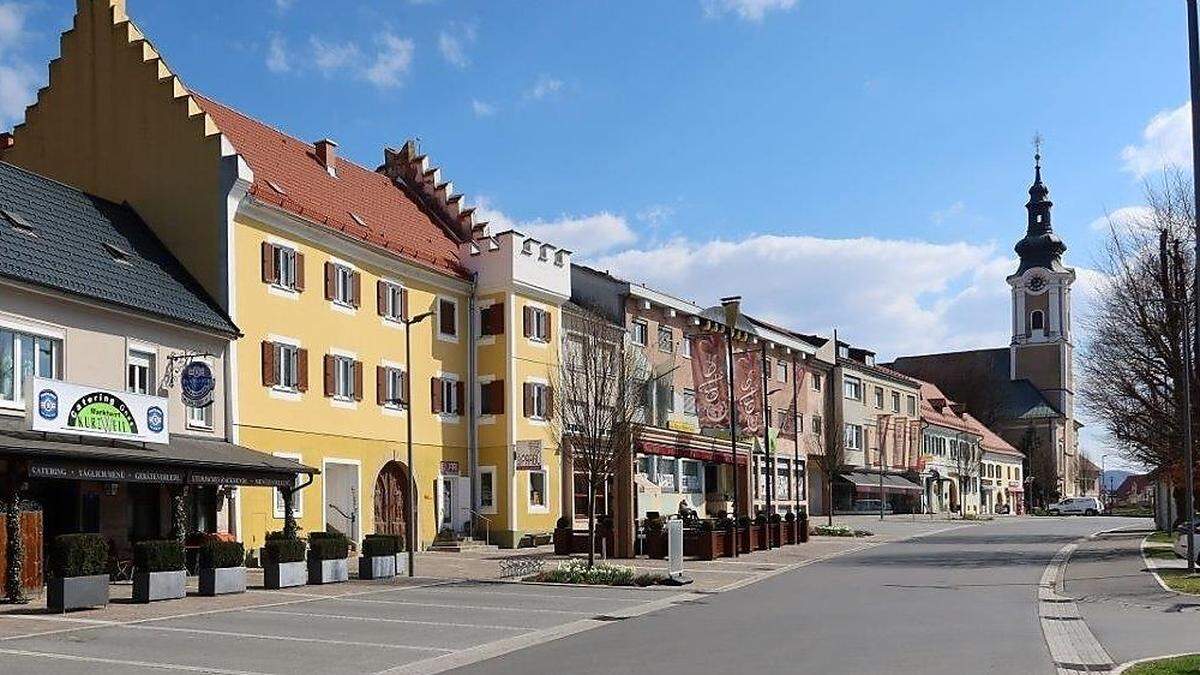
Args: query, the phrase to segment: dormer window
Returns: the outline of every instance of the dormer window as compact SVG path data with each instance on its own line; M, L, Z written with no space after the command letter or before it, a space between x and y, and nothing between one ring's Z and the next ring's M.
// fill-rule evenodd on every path
M106 242L102 244L102 245L112 258L117 262L129 264L130 253L113 244Z

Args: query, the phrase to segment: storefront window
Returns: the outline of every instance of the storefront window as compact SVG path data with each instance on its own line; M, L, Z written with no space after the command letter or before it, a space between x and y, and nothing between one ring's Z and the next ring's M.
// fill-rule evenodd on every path
M656 484L660 486L664 491L671 492L676 492L676 459L667 457L659 457L657 460L657 477Z
M693 461L682 461L682 492L689 493L702 493L701 468L701 463Z

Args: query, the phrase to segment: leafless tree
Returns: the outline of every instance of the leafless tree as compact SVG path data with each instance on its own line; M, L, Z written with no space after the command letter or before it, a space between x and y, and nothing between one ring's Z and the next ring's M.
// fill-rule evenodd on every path
M1081 362L1081 405L1100 423L1126 459L1147 466L1172 470L1181 469L1183 376L1182 362L1184 345L1189 344L1188 311L1193 298L1192 273L1194 263L1189 244L1195 223L1191 177L1178 173L1166 173L1160 180L1147 185L1146 197L1149 208L1145 216L1120 222L1110 219L1108 242L1100 266L1107 278L1093 317L1087 322L1089 337ZM1197 400L1193 381L1193 400Z
M648 370L640 352L628 348L624 329L594 312L580 307L570 307L564 313L565 330L562 357L552 385L560 402L551 423L564 451L570 453L575 471L584 473L587 481L588 563L594 565L596 533L595 496L624 462L631 462L634 426L645 412Z
M832 419L824 424L821 434L810 434L807 439L808 447L808 459L816 464L821 473L823 498L827 512L827 524L833 525L833 489L836 476L845 467L846 447L843 429Z

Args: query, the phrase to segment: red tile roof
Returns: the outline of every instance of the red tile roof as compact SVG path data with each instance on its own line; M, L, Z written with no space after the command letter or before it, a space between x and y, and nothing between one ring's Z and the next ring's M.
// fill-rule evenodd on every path
M312 143L299 140L213 100L193 93L201 108L213 118L217 126L255 173L250 193L253 197L439 272L465 277L466 272L460 262L458 244L422 207L386 176L339 157L336 162L336 177L330 176L317 157Z
M975 418L965 411L960 415L954 413L949 406L955 402L950 399L935 385L921 381L921 417L929 423L951 428L981 436L981 444L986 450L1002 454L1022 456L1018 450ZM940 410L934 408L932 400L943 399L946 405Z

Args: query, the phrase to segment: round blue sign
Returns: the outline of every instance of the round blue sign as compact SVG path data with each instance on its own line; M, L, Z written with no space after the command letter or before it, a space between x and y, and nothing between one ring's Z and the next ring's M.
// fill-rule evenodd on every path
M40 417L47 420L53 420L57 418L59 409L58 396L53 390L45 389L38 394L38 412Z
M151 406L147 412L147 426L151 432L156 433L163 432L165 416L163 410L156 406Z
M201 361L193 361L183 368L181 376L181 398L186 406L199 408L211 405L215 386L215 380L209 366Z

